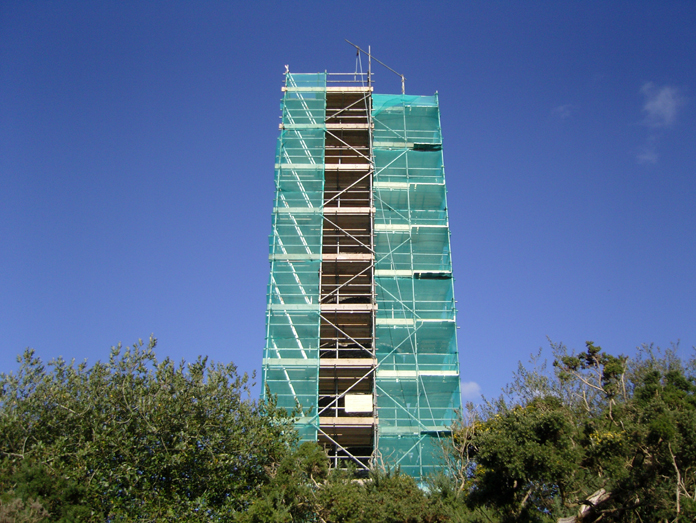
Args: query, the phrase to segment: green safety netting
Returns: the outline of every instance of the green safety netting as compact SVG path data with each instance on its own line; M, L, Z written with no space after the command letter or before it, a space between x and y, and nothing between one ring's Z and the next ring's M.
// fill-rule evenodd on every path
M322 218L321 214L313 213L289 212L275 212L273 227L274 231L272 253L277 259L286 254L304 255L321 254Z
M434 471L441 460L438 441L455 419L456 411L461 407L455 313L445 181L442 154L438 96L372 95L373 144L374 270L378 309L375 316L375 355L378 365L375 375L378 426L377 454L384 464L396 466L417 478ZM282 105L282 124L276 154L276 193L273 218L273 232L269 238L271 273L268 288L267 328L262 385L278 396L280 406L292 410L299 401L306 412L297 425L303 440L316 440L319 361L320 312L319 305L322 250L326 92L326 74L287 74Z
M375 257L375 282L378 307L375 330L377 342L376 353L379 364L375 377L379 420L378 452L385 463L400 466L405 472L420 478L431 472L441 463L441 452L437 440L454 422L457 410L461 408L458 353L456 339L455 308L451 270L450 245L438 102L437 98L399 95L374 95L372 116L374 125L373 141L375 165L374 183L375 221L374 239Z
M418 430L408 434L398 434L380 435L379 442L379 453L383 462L399 466L402 471L416 478L424 478L430 474L437 474L439 465L442 461L442 447L439 443L440 439L439 433L427 434L421 434Z
M321 261L302 261L274 260L273 268L268 287L268 303L273 305L294 304L308 305L316 304L319 293L319 274Z
M420 279L411 277L375 277L375 283L378 290L377 295L378 304L377 319L386 319L437 320L454 320L454 299L451 279L447 278Z
M380 396L379 408L380 412L380 432L386 435L398 432L395 427L401 427L403 432L415 429L420 432L439 431L446 430L454 419L453 404L455 400L452 396L458 392L455 382L459 376L438 376L426 375L418 379L406 379L402 376L409 372L404 370L396 371L383 370L382 373L388 376L394 374L401 373L401 377L379 377L377 385Z
M418 322L411 325L378 325L376 329L377 341L376 355L380 363L380 371L387 370L395 371L400 370L413 371L420 370L445 370L454 371L458 370L458 356L456 352L456 341L455 332L456 326L454 322Z
M435 151L404 149L382 149L376 148L374 154L376 167L374 179L377 184L385 182L432 183L444 183L444 173L441 151Z
M422 143L423 148L430 149L442 143L440 128L439 111L437 96L382 95L374 94L372 98L373 105L372 116L374 125L373 142L375 148L398 148L409 147L419 149Z
M286 80L285 95L281 106L283 126L295 126L324 128L326 92L326 73L317 74L286 74Z
M431 227L425 228L411 227L406 230L376 230L374 244L376 261L375 268L382 274L390 270L401 270L447 272L451 271L449 232L447 227Z
M282 129L278 144L276 158L277 163L287 169L291 167L295 170L302 169L323 169L324 149L324 131L320 129Z
M315 414L318 396L320 314L319 309L319 283L323 222L321 211L324 187L324 157L326 90L326 73L314 74L286 74L286 83L282 105L282 124L276 152L276 167L275 174L276 192L273 219L273 232L269 239L271 270L267 294L267 327L262 386L265 394L266 386L277 398L279 407L292 410L299 404L308 413L313 410ZM311 417L302 417L296 425L303 440L317 440L316 421Z

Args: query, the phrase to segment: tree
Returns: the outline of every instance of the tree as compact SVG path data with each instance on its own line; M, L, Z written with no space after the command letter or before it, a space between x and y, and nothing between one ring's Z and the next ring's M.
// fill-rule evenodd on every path
M42 505L34 500L30 500L26 503L20 498L15 498L10 501L6 501L0 500L0 523L39 523L46 520L48 513Z
M521 367L506 395L471 413L455 427L449 461L460 465L452 469L469 506L493 508L502 521L554 521L577 522L614 521L686 521L696 517L696 387L693 372L693 360L685 365L672 349L663 353L647 347L633 360L607 354L591 342L587 342L585 352L571 355L562 345L554 346L554 373L548 373L543 366L531 369Z
M263 487L260 497L253 503L248 512L239 517L242 523L285 523L307 521L327 523L430 523L449 521L445 507L437 497L431 498L417 485L413 478L396 470L372 470L368 477L356 479L355 470L347 469L329 470L329 461L324 451L315 443L303 443L296 451L285 458L272 481Z
M76 365L57 358L45 367L30 349L23 354L17 374L0 374L0 491L27 501L37 497L50 513L50 521L120 521L229 520L248 507L259 488L268 481L296 438L291 419L269 403L250 401L247 375L239 376L234 364L210 364L200 356L195 363L175 365L171 360L158 361L154 352L156 341L152 337L146 347L142 341L130 348L113 347L108 362Z

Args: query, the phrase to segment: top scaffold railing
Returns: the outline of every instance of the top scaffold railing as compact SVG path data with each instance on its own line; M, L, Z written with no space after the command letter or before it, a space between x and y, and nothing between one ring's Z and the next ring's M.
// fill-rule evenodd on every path
M357 85L364 86L371 86L371 76L369 72L355 72L353 73L327 73L327 77L326 80L327 86L353 86Z
M345 39L346 42L356 48L358 52L364 53L368 58L368 77L371 81L372 72L371 63L373 59L378 63L386 68L390 71L394 73L401 78L402 94L405 94L405 76L395 70L376 58L371 54L371 49L368 45L368 51L366 51L355 44Z

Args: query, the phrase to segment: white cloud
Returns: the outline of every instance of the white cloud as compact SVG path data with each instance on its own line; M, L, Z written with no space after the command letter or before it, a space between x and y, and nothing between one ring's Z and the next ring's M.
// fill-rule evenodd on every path
M656 164L659 157L657 153L653 147L648 146L644 148L641 152L638 153L637 158L638 163L643 164Z
M679 88L666 85L658 86L651 82L647 82L642 85L640 92L644 98L642 110L645 115L642 124L652 129L645 143L636 156L637 162L641 164L656 164L659 159L656 143L665 135L667 129L673 126L676 122L678 114L682 106L686 103L686 99Z
M571 104L566 104L555 107L551 112L556 116L562 119L566 119L572 116L572 115L575 110L575 106Z
M461 382L461 389L463 398L468 399L479 399L481 392L481 387L477 383L472 381L473 382Z
M647 82L642 86L640 92L645 96L645 102L642 110L646 115L643 123L648 126L658 128L667 127L671 126L675 123L678 111L685 101L678 88L667 86L659 87L651 82Z

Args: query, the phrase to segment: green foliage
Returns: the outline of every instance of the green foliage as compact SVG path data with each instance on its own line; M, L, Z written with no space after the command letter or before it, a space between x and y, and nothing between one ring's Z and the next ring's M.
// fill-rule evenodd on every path
M28 506L31 506L31 499L36 498L41 499L41 505L45 512L44 517L52 515L51 521L63 522L82 521L88 520L91 514L90 508L82 502L88 490L72 478L64 476L57 476L46 466L34 463L29 460L15 461L13 467L8 460L0 472L0 483L4 486L13 486L12 494L19 500L27 500Z
M284 458L271 481L262 490L261 495L254 503L245 514L240 515L240 522L261 523L267 521L279 522L292 521L310 521L314 513L317 482L325 480L328 475L329 463L325 453L318 445L311 443L304 443L295 451Z
M44 507L36 500L30 499L25 503L21 498L13 498L6 500L0 500L0 523L39 523L46 520L48 513Z
M635 359L609 355L591 341L581 354L570 353L561 345L553 346L555 359L550 371L537 355L531 367L520 366L504 395L477 408L469 404L454 428L445 456L448 466L423 489L398 470L374 470L359 479L355 470L330 470L326 453L315 443L298 444L292 417L276 409L274 403L250 401L247 376L239 376L234 365L209 364L204 357L189 365L157 360L154 353L155 340L126 349L114 347L108 361L90 366L55 360L46 366L30 351L24 353L18 373L0 376L0 522L237 521L241 522L408 523L606 522L689 521L696 519L696 361L682 362L673 348L664 352L646 346Z
M472 503L491 503L500 507L510 521L536 520L529 511L530 502L543 512L553 511L555 497L564 495L578 459L579 449L572 444L573 427L571 418L556 397L537 398L527 405L501 411L481 426L477 433L476 442L478 449L476 456L477 467L475 473L476 487L469 498Z
M562 345L554 346L554 374L547 373L542 365L529 369L521 367L506 395L476 411L469 411L455 428L449 458L452 479L458 481L460 495L470 507L493 511L501 521L555 521L565 517L567 521L689 521L696 517L696 387L693 360L684 365L673 350L662 352L646 346L635 360L608 355L592 342L587 342L585 352L571 355Z
M50 521L171 521L175 520L206 521L227 520L250 504L259 488L270 480L269 473L281 462L295 436L290 419L270 404L249 401L248 376L238 376L235 365L210 364L203 357L191 364L175 364L170 360L158 361L154 353L155 339L146 346L141 342L128 349L113 348L107 363L70 365L61 359L50 362L46 368L30 349L23 356L18 373L0 376L0 490L14 493L22 499L38 498L50 511Z
M324 451L315 443L304 443L297 451L285 458L273 480L262 489L261 495L245 514L240 515L240 521L245 523L319 521L337 523L425 523L449 521L446 508L437 497L431 497L418 487L413 478L397 471L372 471L368 478L356 479L355 470L328 470L329 461Z

